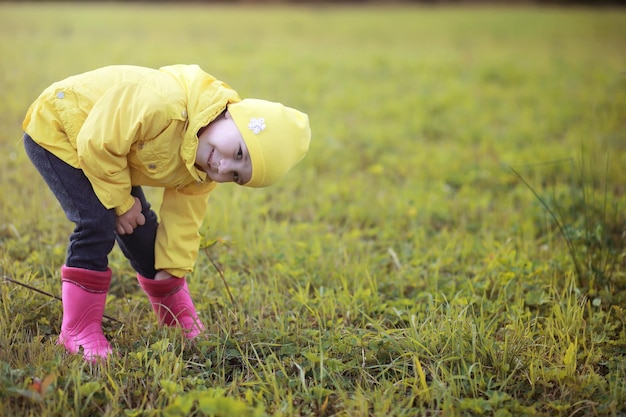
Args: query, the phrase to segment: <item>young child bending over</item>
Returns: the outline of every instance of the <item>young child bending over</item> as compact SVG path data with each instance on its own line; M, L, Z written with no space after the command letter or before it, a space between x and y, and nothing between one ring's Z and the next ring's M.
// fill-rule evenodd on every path
M63 316L59 342L71 353L78 353L82 347L84 359L91 361L106 357L113 352L102 330L102 317L112 274L108 264L108 256L116 241L136 272L139 284L148 296L160 324L181 327L190 340L206 331L195 310L185 278L194 268L200 244L199 229L204 218L209 194L218 183L230 182L251 187L265 187L276 182L304 157L308 150L311 136L307 115L278 103L255 99L241 99L235 90L194 65L174 65L155 69L132 66L110 66L67 78L48 87L30 107L23 123L25 149L30 159L58 200L67 217L76 226L69 240L66 260L61 269ZM163 199L158 219L144 195L141 185L163 188Z

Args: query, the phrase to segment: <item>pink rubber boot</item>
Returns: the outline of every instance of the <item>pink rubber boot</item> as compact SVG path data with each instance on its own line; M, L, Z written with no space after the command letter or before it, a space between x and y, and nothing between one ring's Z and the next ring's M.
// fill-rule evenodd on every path
M205 327L198 317L185 279L183 278L172 277L164 280L159 280L149 279L137 274L137 278L140 285L148 297L157 316L160 325L180 327L185 331L185 334L188 339L194 339L205 331Z
M64 345L67 351L74 354L78 353L82 345L84 359L92 363L100 358L105 359L112 353L111 346L103 334L102 325L102 319L104 311L107 292L109 288L112 273L110 269L103 271L94 271L80 268L68 267L64 265L61 270L63 315L61 330L57 344Z

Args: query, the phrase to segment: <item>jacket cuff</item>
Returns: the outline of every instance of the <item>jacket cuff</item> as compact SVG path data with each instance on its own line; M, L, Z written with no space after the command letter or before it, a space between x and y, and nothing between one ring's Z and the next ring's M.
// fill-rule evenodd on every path
M129 211L133 206L135 202L134 196L130 195L129 195L125 202L121 205L117 207L115 207L115 212L117 216L120 216Z
M168 272L173 278L177 278L180 279L184 278L186 274L190 272L190 271L182 269L164 269L164 271Z

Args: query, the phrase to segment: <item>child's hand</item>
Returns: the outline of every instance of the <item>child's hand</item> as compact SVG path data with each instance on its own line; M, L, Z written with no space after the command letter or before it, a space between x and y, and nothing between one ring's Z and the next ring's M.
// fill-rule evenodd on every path
M116 222L116 230L119 235L132 234L135 228L141 225L145 225L145 218L141 211L142 209L140 201L136 196L135 198L135 202L129 211L117 217Z
M158 280L163 280L168 279L173 277L172 275L167 272L163 270L159 270L156 274L155 278L153 279Z

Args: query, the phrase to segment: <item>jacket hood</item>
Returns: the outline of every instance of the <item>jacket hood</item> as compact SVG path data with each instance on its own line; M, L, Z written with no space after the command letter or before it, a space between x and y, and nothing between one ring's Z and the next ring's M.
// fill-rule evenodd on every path
M228 104L242 101L236 91L228 85L202 70L198 65L189 65L180 64L161 67L159 70L173 76L181 86L187 98L187 124L180 155L184 155L190 172L197 173L195 166L195 156L198 145L198 131L215 119L227 108Z

